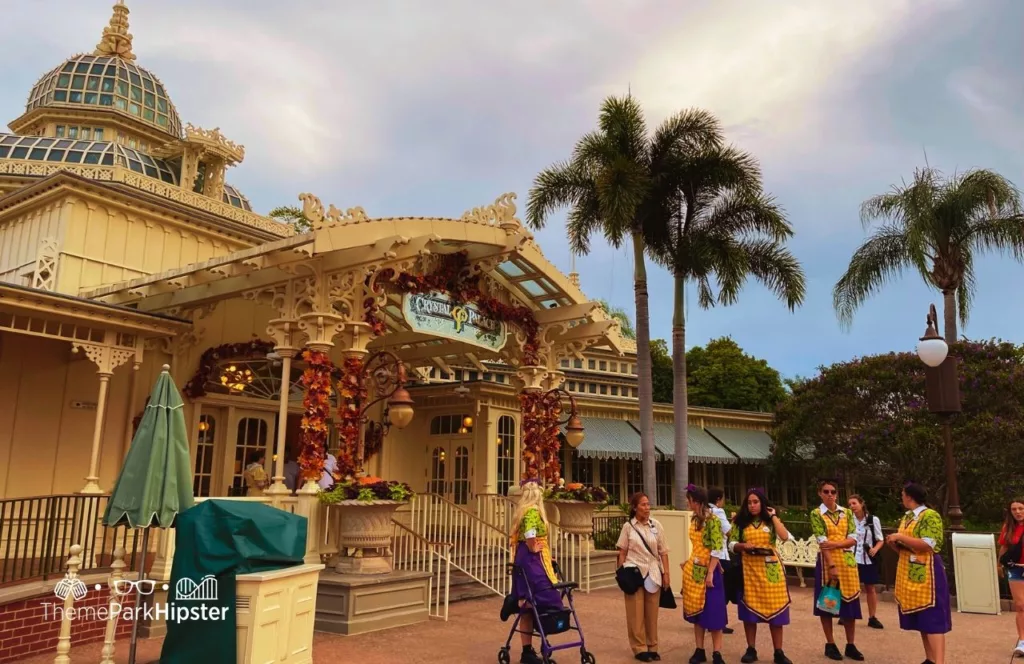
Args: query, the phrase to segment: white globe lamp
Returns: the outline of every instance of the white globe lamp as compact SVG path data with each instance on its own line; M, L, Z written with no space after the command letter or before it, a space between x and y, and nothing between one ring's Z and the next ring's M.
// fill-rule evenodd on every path
M945 341L937 332L937 318L935 306L931 304L927 322L927 328L924 334L920 339L917 348L918 355L924 364L932 368L940 367L948 356L949 348Z

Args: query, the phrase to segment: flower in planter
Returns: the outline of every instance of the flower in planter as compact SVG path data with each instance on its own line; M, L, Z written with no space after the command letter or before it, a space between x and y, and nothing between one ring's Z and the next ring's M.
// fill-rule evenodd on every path
M579 483L571 483L561 487L549 489L546 493L545 499L551 501L577 501L595 504L607 504L609 499L609 495L607 491L600 487L588 487Z
M337 483L330 491L320 492L319 497L320 503L328 505L351 500L366 502L385 500L400 502L407 502L414 494L411 488L407 484L393 481L388 481L375 477L365 477L357 480L351 480Z

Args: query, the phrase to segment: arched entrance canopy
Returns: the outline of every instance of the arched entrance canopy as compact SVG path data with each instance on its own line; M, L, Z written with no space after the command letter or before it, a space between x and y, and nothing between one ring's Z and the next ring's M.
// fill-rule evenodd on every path
M402 274L423 274L431 270L440 255L464 252L471 267L481 275L480 290L510 305L529 307L539 326L540 365L556 374L559 358L578 355L588 346L604 346L623 352L617 323L611 320L545 257L532 236L515 216L514 194L504 194L491 205L472 209L457 219L409 217L370 219L360 207L341 211L331 205L327 210L315 196L303 194L304 213L313 225L313 231L187 266L82 293L85 297L148 311L195 317L203 315L223 300L244 297L274 306L279 314L269 328L279 348L331 347L337 340L343 351L386 347L412 366L495 360L520 365L525 337L520 330L508 329L508 342L499 347L426 330L409 322L402 295L388 288L387 280ZM365 322L366 302L375 302L389 333L373 338Z

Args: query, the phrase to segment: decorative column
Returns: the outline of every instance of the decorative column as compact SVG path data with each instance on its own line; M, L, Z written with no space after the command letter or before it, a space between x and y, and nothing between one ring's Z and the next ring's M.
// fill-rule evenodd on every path
M266 489L265 493L275 495L289 494L289 490L284 482L285 449L292 360L298 351L296 342L298 335L298 320L281 318L270 321L266 332L275 340L275 352L281 357L281 387L279 397L279 411L273 473L273 484Z
M101 344L81 342L75 342L72 349L73 353L84 352L85 356L96 365L99 384L96 413L88 474L85 479L87 483L79 493L86 494L103 494L104 492L99 485L99 463L105 413L106 402L110 379L115 368L134 358L134 370L138 370L142 357L142 348L140 344L134 348L119 347L114 345L116 334L109 331L105 333L107 343Z

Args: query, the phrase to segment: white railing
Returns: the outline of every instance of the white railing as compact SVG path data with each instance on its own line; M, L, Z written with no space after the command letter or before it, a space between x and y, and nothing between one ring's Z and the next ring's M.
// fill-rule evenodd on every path
M500 494L478 494L476 514L481 519L502 531L507 533L511 532L512 523L517 505L516 501Z
M556 523L552 522L549 537L549 545L553 559L557 560L561 569L563 581L578 583L580 591L590 593L590 553L593 548L591 536L570 533L559 527Z
M407 571L426 572L430 574L429 587L429 616L447 621L450 592L451 545L445 542L430 542L397 521L394 521L394 532L392 550L394 571Z
M403 524L411 531L429 541L449 543L451 552L450 557L452 565L500 596L506 595L510 590L511 577L507 574L507 565L511 562L509 537L507 533L486 522L462 507L437 494L418 494L413 497L407 512L400 512L396 517L396 521Z

